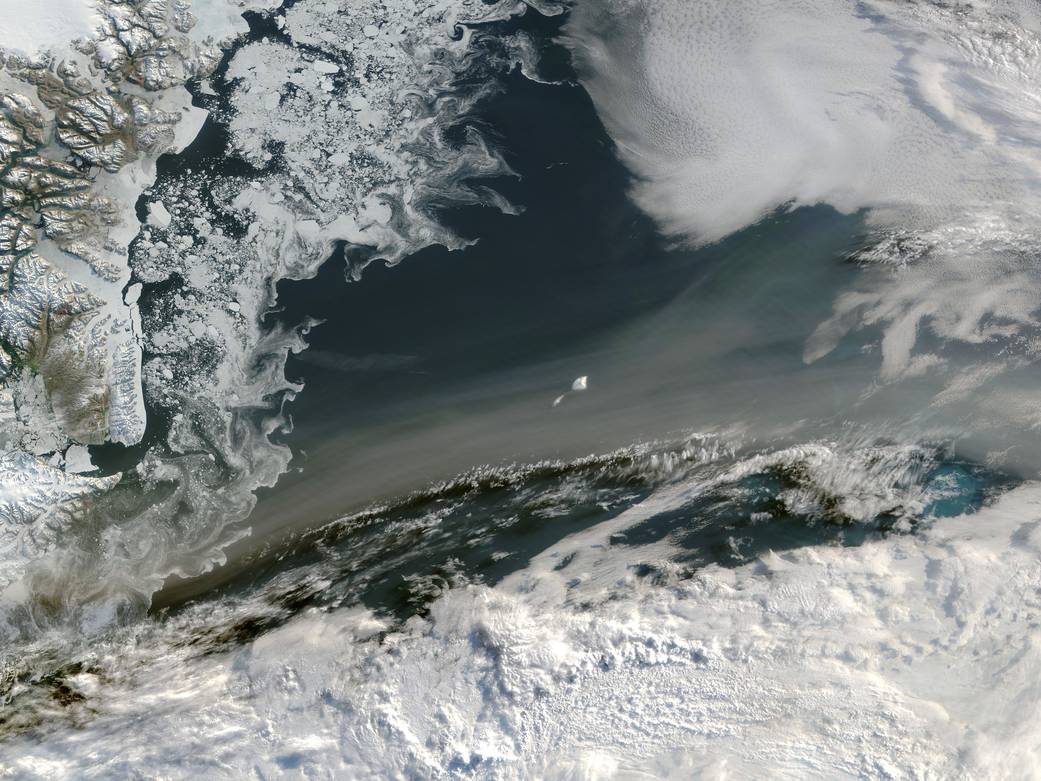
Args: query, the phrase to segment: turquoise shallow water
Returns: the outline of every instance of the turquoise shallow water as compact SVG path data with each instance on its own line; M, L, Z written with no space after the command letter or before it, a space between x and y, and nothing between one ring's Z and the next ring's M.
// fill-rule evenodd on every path
M312 317L322 322L307 333L308 350L290 357L286 373L306 386L286 407L294 429L280 438L295 451L291 469L273 489L263 490L251 521L254 535L230 549L230 564L191 583L172 582L156 605L169 605L247 572L256 556L272 556L298 534L379 503L397 506L411 493L476 467L573 460L645 442L677 442L690 432L721 432L744 447L776 447L819 438L952 443L954 427L928 407L935 386L925 378L870 391L878 374L877 332L867 329L845 340L826 358L809 366L803 359L806 342L843 292L871 277L889 273L850 261L867 234L861 214L844 215L824 206L781 212L716 244L696 249L668 241L628 197L634 181L621 164L586 92L575 83L565 51L552 41L562 21L531 15L506 29L524 29L540 43L544 82L501 71L501 89L455 126L461 137L470 126L491 138L518 177L472 181L471 186L492 187L518 207L516 215L482 207L444 208L441 220L476 243L460 252L428 247L392 268L367 260L365 248L341 247L312 280L279 284L279 307L269 320L294 326ZM979 503L981 477L971 467L965 487L924 514L952 514ZM793 546L831 537L830 532L790 527ZM550 537L603 518L576 511ZM979 463L985 449L961 442L950 457ZM557 409L550 405L581 374L589 377L589 390L568 395ZM479 495L475 518L493 517L494 499ZM612 499L611 511L642 496L646 486ZM762 500L783 488L767 480L756 489ZM480 545L477 560L496 552Z
M757 571L774 554L833 552L887 539L914 544L953 517L976 513L1019 482L1029 470L998 466L972 403L935 408L936 379L925 375L879 384L879 328L857 328L821 361L806 362L806 343L843 293L894 273L853 259L865 243L865 217L822 207L782 210L720 242L697 249L666 240L630 200L631 179L553 37L561 24L532 15L508 27L537 35L549 84L502 72L501 90L460 121L455 133L474 126L493 140L517 176L470 183L495 189L518 207L515 215L483 207L443 208L440 218L475 244L459 252L429 247L390 269L368 260L365 248L341 247L312 280L279 284L279 307L267 322L292 327L314 317L307 350L289 358L288 373L306 388L285 406L294 426L276 436L295 452L290 472L260 496L251 536L228 549L229 563L190 581L172 580L152 599L150 615L89 647L34 652L5 666L0 684L0 734L45 735L49 729L100 723L80 678L92 675L119 693L97 709L123 708L160 668L173 679L230 653L250 683L216 698L237 705L295 688L294 677L313 663L309 642L356 610L369 610L383 622L371 649L436 608L439 598L473 584L495 586L543 566L539 555L580 539L551 569L563 581L561 605L579 616L621 595L595 581L577 594L592 547L609 576L624 573L627 588L684 589L709 569ZM255 687L245 656L260 664L296 621L301 662L274 683ZM319 681L307 713L336 711L329 678ZM346 690L382 686L365 666L350 670ZM485 653L482 627L450 641ZM328 655L338 659L363 647L339 634ZM301 754L286 750L275 763L287 773L306 764ZM135 454L98 448L112 470ZM946 353L969 365L987 346ZM480 777L482 765L459 762L445 768ZM488 644L487 654L498 663L514 646ZM553 404L582 375L589 385ZM581 534L611 530L585 548ZM255 712L265 720L281 706L260 705ZM341 713L330 717L335 728L352 722ZM204 162L207 141L195 149Z
M651 496L657 490L684 482L710 481L760 451L733 452L721 442L700 438L667 446L629 449L597 458L474 471L399 500L356 513L248 558L235 577L227 577L203 599L248 599L261 595L281 612L271 620L278 623L305 608L360 604L401 620L421 611L446 588L475 582L490 585L527 566L531 558L571 535L609 520ZM810 545L857 545L881 535L914 533L920 526L942 523L944 518L973 512L1019 482L1010 476L961 459L942 448L926 448L909 455L907 473L887 484L885 473L867 477L845 495L822 484L810 465L796 460L768 464L695 493L679 508L653 514L611 536L611 547L639 577L654 577L664 568L690 576L706 565L741 566L765 554ZM843 503L873 481L895 490L895 497L876 511L850 515ZM792 492L806 492L809 502L790 501ZM155 608L162 610L174 606L160 595ZM848 448L844 454L856 458L856 448Z

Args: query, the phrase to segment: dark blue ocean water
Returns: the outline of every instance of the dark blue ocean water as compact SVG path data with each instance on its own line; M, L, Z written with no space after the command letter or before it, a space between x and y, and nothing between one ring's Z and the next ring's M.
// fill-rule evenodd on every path
M518 176L484 181L522 209L518 215L475 206L440 211L442 222L476 243L461 252L430 246L391 268L370 259L367 248L341 247L312 280L279 283L276 319L292 327L311 317L324 321L308 334L309 350L290 358L286 373L306 387L286 408L294 427L282 440L294 450L293 470L260 496L252 537L231 552L232 565L191 583L175 583L155 600L159 608L211 587L248 591L316 568L338 586L299 597L305 603L357 599L408 614L433 580L475 577L493 581L567 534L604 520L646 497L664 479L631 454L574 466L571 459L647 441L756 421L840 421L863 388L852 379L872 377L878 361L848 344L810 371L802 363L803 340L829 313L835 293L862 272L846 259L864 235L861 218L820 207L779 214L716 245L691 249L664 236L627 196L632 183L583 89L574 82L565 51L552 41L561 21L528 16L521 24L540 39L548 83L530 81L518 70L502 74L502 89L449 132L474 127L491 140ZM685 565L740 563L765 550L830 541L852 544L892 526L892 516L853 526L845 519L778 514L776 496L799 478L767 471L738 486L644 523L616 543L633 548L634 567L642 567L639 546L671 538L682 549ZM940 517L978 506L1002 479L955 457L939 469L960 487L925 513ZM501 471L423 492L422 488L486 463ZM590 391L568 396L558 410L549 404L580 374L590 375ZM744 447L771 446L773 435L753 427ZM506 464L557 460L534 471L510 470ZM766 525L753 519L772 510L776 521ZM377 501L383 508L352 516ZM346 516L323 531L306 532Z

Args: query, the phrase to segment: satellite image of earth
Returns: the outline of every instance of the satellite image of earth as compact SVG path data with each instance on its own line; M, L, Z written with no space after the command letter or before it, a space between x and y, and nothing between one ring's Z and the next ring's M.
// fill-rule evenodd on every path
M0 0L0 780L228 780L1040 779L1041 765L1041 7L1037 0Z

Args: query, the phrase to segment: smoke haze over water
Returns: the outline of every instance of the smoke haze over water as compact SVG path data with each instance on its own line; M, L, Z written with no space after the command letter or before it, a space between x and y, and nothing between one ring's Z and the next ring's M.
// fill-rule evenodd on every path
M262 483L249 541L205 550L226 565L161 589L148 615L102 614L89 635L60 634L79 571L56 569L54 590L37 594L54 619L5 659L0 678L0 771L16 778L200 777L489 779L796 778L1003 778L1037 776L1041 605L1041 319L1041 10L1018 0L960 3L810 0L576 0L562 23L502 5L501 21L454 34L453 71L427 67L444 34L403 3L390 4L407 26L428 102L396 165L426 170L428 199L415 242L393 242L395 267L349 265L362 250L349 242L309 280L279 283L273 356L262 368L292 424L235 435L243 489L204 492L187 479L153 505L158 521L228 521L221 504L199 513L187 499L241 497L244 516ZM363 28L334 1L299 0L291 12L313 46L347 23L380 55L399 24ZM246 108L257 101L236 89L248 83L278 107L291 101L269 49L280 26L270 20L262 45L241 63L242 83L222 85ZM376 122L369 106L328 97L338 59L314 65L296 48L282 55L339 117ZM195 437L183 472L206 478L214 442ZM266 447L293 461L278 479L249 458ZM184 534L143 529L159 553L177 555ZM366 211L377 233L399 228L383 201ZM293 138L303 125L295 114L279 126ZM541 72L538 55L557 60L557 73Z

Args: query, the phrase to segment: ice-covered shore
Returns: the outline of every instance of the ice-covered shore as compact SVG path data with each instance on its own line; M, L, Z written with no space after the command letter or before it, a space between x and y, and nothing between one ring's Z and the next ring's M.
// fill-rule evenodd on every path
M0 446L7 453L0 477L6 499L0 518L5 553L0 586L9 585L25 564L53 547L73 513L82 511L85 489L107 490L119 479L76 476L93 470L84 446L108 441L128 445L140 442L146 423L141 381L141 326L130 278L129 245L140 229L134 208L138 197L154 181L157 156L182 149L197 134L205 114L192 106L185 82L208 74L220 59L222 44L245 28L238 4L222 3L222 13L201 31L185 3L179 2L33 2L18 10L0 32L0 138L0 263L5 279L0 295ZM31 498L17 486L35 485Z
M977 513L943 519L921 534L877 537L861 546L817 545L762 555L735 569L709 565L692 577L639 577L632 562L664 556L666 548L641 549L609 542L618 533L664 514L682 512L708 490L704 479L668 483L616 518L554 544L497 586L457 584L431 603L429 613L398 625L356 606L305 610L239 646L223 641L275 609L265 595L203 602L164 624L96 648L91 661L63 678L64 716L38 741L15 740L7 772L21 778L191 777L238 778L248 775L317 779L448 778L513 779L776 778L1027 778L1039 772L1032 718L1040 705L1036 632L1041 615L1041 486L1024 484ZM722 472L722 480L786 463L851 500L887 481L877 461L818 445L756 456ZM320 568L294 591L329 587ZM913 451L891 451L893 463L914 464Z
M289 461L289 450L268 441L280 421L278 399L299 389L283 377L285 356L304 347L299 334L262 329L259 318L273 302L275 281L312 275L338 241L362 245L390 263L431 242L462 246L428 213L430 203L496 201L491 192L473 192L462 182L468 176L506 171L499 158L476 136L449 150L440 133L482 94L449 89L471 62L472 27L523 12L525 3L455 0L415 3L302 3L282 10L275 0L105 1L60 8L42 3L0 42L8 54L1 74L4 183L0 246L8 283L0 295L0 449L32 455L17 471L0 471L0 485L16 486L26 478L48 488L46 516L16 499L0 516L0 533L10 540L0 588L13 582L30 561L56 556L28 590L41 589L70 564L56 542L64 537L84 578L102 589L131 571L129 594L146 595L173 572L193 573L221 560L221 548L240 534L257 486L273 485ZM70 519L84 510L84 486L108 492L116 478L93 478L86 446L106 442L134 445L145 432L145 397L169 422L169 436L138 465L126 494L140 493L139 509L92 521L109 528L100 557L81 558ZM211 75L222 84L211 118L231 131L227 152L241 167L189 168L156 181L156 159L186 148L203 126L208 111L194 106L187 84L212 97ZM245 10L268 12L272 33L242 44ZM31 47L24 36L61 11L64 25ZM139 310L143 286L154 286L148 316ZM142 225L134 208L144 193L148 218ZM186 506L191 519L186 528L171 519ZM20 603L27 589L21 584L8 596Z

